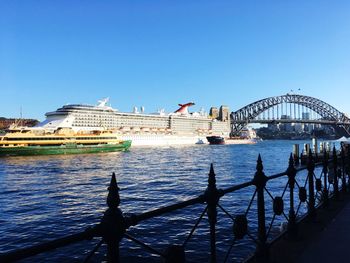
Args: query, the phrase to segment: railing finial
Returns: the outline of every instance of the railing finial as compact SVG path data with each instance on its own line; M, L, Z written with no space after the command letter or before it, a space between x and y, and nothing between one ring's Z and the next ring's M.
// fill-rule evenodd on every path
M289 159L289 167L294 167L294 162L293 153L291 153Z
M263 170L263 166L262 159L260 153L259 153L257 161L257 165L256 168L257 172L262 172Z
M210 187L216 188L216 177L213 166L213 163L211 163L210 170L208 176L208 188L212 188Z
M100 224L98 228L103 240L107 245L107 262L119 262L119 244L126 230L126 223L122 212L119 206L120 202L119 189L116 178L115 173L112 173L110 184L108 188L108 192L107 201L108 208L105 212Z
M118 208L118 207L120 204L119 188L117 183L115 173L112 173L111 182L110 180L110 185L108 188L109 194L108 192L107 200L107 204L109 208Z

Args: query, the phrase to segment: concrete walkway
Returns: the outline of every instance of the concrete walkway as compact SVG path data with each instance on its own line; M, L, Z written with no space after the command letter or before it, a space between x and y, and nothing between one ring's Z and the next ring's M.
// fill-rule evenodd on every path
M350 192L346 193L341 192L338 199L331 198L328 207L318 209L315 218L304 218L298 225L298 233L295 239L288 238L288 235L283 235L270 246L270 262L275 263L297 263L301 262L305 263L314 262L325 263L350 262Z
M315 262L326 263L335 262L339 263L346 262L350 262L350 202L344 206L344 207L334 219L327 226L319 235L317 239L312 241L305 249L296 262L300 262L304 263L308 262Z

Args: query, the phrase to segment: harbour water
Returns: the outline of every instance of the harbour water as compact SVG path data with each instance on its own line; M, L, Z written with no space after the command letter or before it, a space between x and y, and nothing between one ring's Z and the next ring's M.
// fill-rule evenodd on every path
M159 207L188 199L202 194L207 186L207 179L210 163L214 164L218 188L224 188L250 180L254 176L258 154L262 156L265 174L269 175L285 171L288 165L288 159L294 143L301 144L305 141L265 141L252 145L203 145L149 148L131 148L129 152L80 155L22 157L0 158L0 253L5 252L50 240L80 231L98 222L106 208L107 189L111 173L115 171L120 188L121 208L124 213L140 213ZM199 205L173 214L149 220L129 230L132 235L160 250L171 244L182 243L190 231L203 210L205 205ZM81 262L99 240L91 240L26 259L24 262ZM207 261L209 250L208 223L206 219L201 222L200 226L188 244L186 256L192 254L188 258L191 262ZM160 262L159 258L146 252L137 245L128 241L123 241L121 245L121 257L129 262ZM232 241L232 224L221 212L218 222L218 240L219 262L221 262ZM222 204L234 213L245 211L254 189L249 188L223 198ZM235 248L235 258L240 259L250 253L255 244L244 241ZM103 246L91 261L96 262L103 260L105 249ZM279 189L278 183L274 188Z

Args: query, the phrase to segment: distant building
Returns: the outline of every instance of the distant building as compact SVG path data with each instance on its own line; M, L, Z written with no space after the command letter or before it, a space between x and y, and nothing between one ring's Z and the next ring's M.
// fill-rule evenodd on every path
M303 124L299 123L295 123L294 126L294 131L297 132L303 132Z
M293 132L294 130L294 125L291 123L286 123L285 126L285 131L288 132Z
M37 120L31 119L20 119L8 118L0 117L0 129L7 129L13 124L15 124L19 126L35 126L38 122Z
M293 129L292 123L281 123L279 124L279 128L282 132L283 131L289 132L294 130ZM289 115L281 115L281 120L286 120L291 119Z
M279 127L278 124L273 123L269 123L268 126L268 128L269 130L274 132L279 131Z
M324 131L328 134L334 134L335 132L334 127L326 125L321 126L323 127Z
M313 130L313 124L304 124L304 131L307 132L311 133Z
M222 105L220 108L219 113L219 120L222 121L230 121L230 116L229 107L227 106Z
M308 112L303 112L302 115L302 120L310 120L310 113Z
M210 114L211 118L216 119L219 117L219 109L218 111L217 107L211 107L210 109L209 116Z

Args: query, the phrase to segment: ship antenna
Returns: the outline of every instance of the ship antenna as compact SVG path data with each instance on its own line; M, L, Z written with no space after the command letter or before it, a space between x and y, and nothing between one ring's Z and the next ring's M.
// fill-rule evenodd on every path
M20 106L20 121L19 126L23 125L22 124L22 106Z
M14 124L14 128L15 127L21 126L22 118L22 106L20 106L20 115L19 119L15 120Z

